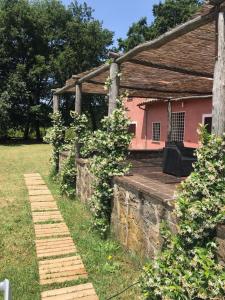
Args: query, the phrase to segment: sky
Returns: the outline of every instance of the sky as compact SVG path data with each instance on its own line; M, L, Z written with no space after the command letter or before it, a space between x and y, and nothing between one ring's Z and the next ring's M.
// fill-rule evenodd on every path
M94 17L102 21L103 21L103 26L111 31L115 32L114 43L120 37L125 38L129 27L132 23L138 21L142 17L147 16L149 24L153 20L152 11L153 4L157 4L161 1L159 0L102 0L86 0L85 2L95 10ZM66 6L72 1L68 0L61 0ZM81 3L85 1L77 0Z

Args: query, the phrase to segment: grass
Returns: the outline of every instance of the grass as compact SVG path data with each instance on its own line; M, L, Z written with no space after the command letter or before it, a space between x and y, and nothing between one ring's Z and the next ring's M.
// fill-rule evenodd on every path
M137 257L133 256L122 249L116 241L112 238L106 241L102 241L97 234L91 230L91 216L88 209L77 200L70 200L64 197L60 196L57 184L53 182L48 178L50 149L49 145L39 144L24 145L19 143L14 145L0 145L0 216L0 281L7 277L11 282L13 290L13 300L33 300L40 299L40 293L38 272L34 241L34 233L27 192L23 178L23 173L38 172L42 175L58 202L58 204L85 265L89 275L88 281L93 283L101 300L105 300L124 288L137 281L139 277L142 263ZM136 286L114 299L140 299L140 289ZM59 286L67 286L72 284L72 282Z

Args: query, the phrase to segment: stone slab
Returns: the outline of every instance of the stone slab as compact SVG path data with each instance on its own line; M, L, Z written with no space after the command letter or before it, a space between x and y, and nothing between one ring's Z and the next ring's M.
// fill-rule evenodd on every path
M32 202L31 204L31 208L32 212L35 211L43 211L58 210L58 208L56 202L50 201L48 202Z
M40 258L58 256L62 255L73 254L77 252L76 248L73 241L71 237L63 237L59 238L52 238L48 239L36 240L36 247L37 257Z
M42 212L34 212L32 213L33 221L34 223L47 222L52 221L56 222L63 221L63 219L61 213L58 211L46 211ZM53 203L55 202L50 202Z
M49 291L45 291L41 293L41 299L44 300L69 300L73 299L90 300L97 300L99 299L92 284L90 283L85 283L87 284L83 284L75 286L58 289L56 289Z
M43 285L75 280L82 278L87 278L87 273L80 257L81 256L74 256L70 257L55 259L40 261L39 262L39 270L40 284Z
M70 234L68 228L65 223L56 223L54 224L36 224L34 225L36 237L38 238L51 237L62 236L66 236L64 235L70 236Z

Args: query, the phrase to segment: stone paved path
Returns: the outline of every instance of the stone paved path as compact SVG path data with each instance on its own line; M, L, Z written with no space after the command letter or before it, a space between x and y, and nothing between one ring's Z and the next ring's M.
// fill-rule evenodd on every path
M35 241L39 270L40 285L43 286L59 283L63 283L83 278L87 278L88 276L81 258L78 254L68 228L64 221L62 216L52 195L39 173L24 174L25 181L28 189L29 198L36 237ZM98 300L94 287L91 283L86 283L73 286L45 291L41 293L41 299L44 300Z

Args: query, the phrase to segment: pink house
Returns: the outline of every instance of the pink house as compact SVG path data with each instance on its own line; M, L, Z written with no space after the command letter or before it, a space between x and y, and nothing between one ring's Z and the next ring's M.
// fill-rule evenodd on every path
M160 149L164 148L168 135L168 101L155 99L131 98L126 101L127 113L131 120L130 130L134 135L131 145L131 149L140 150L147 150ZM211 131L212 111L212 97L208 96L198 98L186 98L174 100L171 101L171 140L184 142L184 146L198 148L198 138L197 129L200 123L207 125L208 130Z

